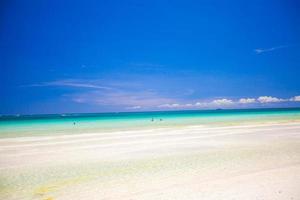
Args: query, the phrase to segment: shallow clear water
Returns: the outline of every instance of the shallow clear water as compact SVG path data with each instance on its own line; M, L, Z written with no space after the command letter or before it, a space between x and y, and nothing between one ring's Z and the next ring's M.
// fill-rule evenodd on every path
M81 133L102 132L113 131L132 130L150 128L148 129L156 128L192 125L202 126L209 125L222 125L243 124L250 121L255 122L282 122L287 121L300 120L300 108L287 108L283 109L258 109L224 110L188 111L141 112L121 113L106 113L86 114L44 115L4 116L0 117L0 137L13 137L24 136L43 135L64 134Z

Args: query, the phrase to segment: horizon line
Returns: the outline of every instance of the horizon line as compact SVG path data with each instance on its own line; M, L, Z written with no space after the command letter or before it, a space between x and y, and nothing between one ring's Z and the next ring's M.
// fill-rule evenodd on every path
M57 115L61 117L76 117L76 115L87 115L92 114L90 115L105 114L113 114L132 113L145 113L164 112L175 112L192 111L190 112L197 111L213 111L232 110L263 110L280 109L284 110L285 109L300 109L300 107L272 107L264 108L255 107L251 108L225 108L205 109L192 109L172 110L159 110L139 111L129 111L101 112L91 112L67 113L57 113L33 114L0 114L0 120L4 120L2 119L9 116L9 119L20 119L20 117L27 117L42 116Z

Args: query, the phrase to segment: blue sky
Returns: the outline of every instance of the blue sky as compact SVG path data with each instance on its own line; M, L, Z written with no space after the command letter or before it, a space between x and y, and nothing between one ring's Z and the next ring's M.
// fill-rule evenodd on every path
M0 114L16 114L82 112L136 111L149 110L231 108L274 107L300 106L300 4L298 0L246 1L235 0L229 1L194 1L190 0L180 1L153 0L149 1L127 0L113 1L57 1L7 0L0 3L0 49L1 85Z

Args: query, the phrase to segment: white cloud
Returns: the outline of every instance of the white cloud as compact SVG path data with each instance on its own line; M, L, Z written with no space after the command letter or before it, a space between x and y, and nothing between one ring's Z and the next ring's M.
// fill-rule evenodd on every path
M257 97L257 101L259 101L261 103L276 103L286 101L286 100L280 98L269 96L262 96L258 98Z
M207 104L202 102L201 102L197 102L196 101L195 106L200 106L198 107L204 106Z
M101 106L105 106L120 107L128 109L139 109L141 108L146 109L151 108L159 106L158 105L171 103L171 107L176 107L176 103L174 99L162 97L154 92L144 91L135 91L115 90L108 90L104 92L96 90L97 91L91 91L73 94L67 96L75 102L79 103L92 104Z
M260 103L264 104L269 103L277 103L289 101L299 101L300 103L300 96L296 96L292 98L288 99L284 99L270 96L261 96L256 99L254 98L243 98L236 100L227 99L225 98L221 99L217 99L210 101L203 102L187 103L183 104L179 103L170 103L164 104L157 106L160 108L167 108L171 109L171 108L175 109L184 108L192 108L196 109L198 108L211 109L216 108L222 106L228 106L237 108L242 104L251 104Z
M143 107L139 106L130 106L132 107L127 107L127 109L133 109L133 110L137 109L141 109Z
M218 99L209 102L205 102L187 103L174 103L164 104L157 106L160 108L171 108L175 109L184 108L190 109L192 108L196 109L197 108L213 108L217 106L223 106L232 105L235 103L231 100L227 99Z
M181 107L183 106L177 103L173 103L175 104L163 104L158 106L158 107L163 108L176 108Z
M109 87L107 87L93 84L85 83L68 82L52 82L54 83L50 83L47 85L58 86L73 87L86 88L101 89L112 89Z
M300 100L300 96L295 96L291 98L290 101L294 101L299 102Z
M240 100L239 98L239 103L244 104L254 103L257 101L253 98L241 98Z
M259 54L272 51L280 49L289 47L289 45L280 45L282 46L278 46L269 48L263 48L265 49L262 48L254 49L255 53Z
M113 88L105 86L104 86L96 81L80 80L67 79L63 80L59 80L50 82L46 82L37 84L28 85L26 86L33 87L48 87L46 86L67 87L84 88L98 89L102 89L109 90Z
M174 97L170 97L163 95L158 91L153 90L151 87L146 87L135 82L121 81L112 81L110 82L98 79L91 80L79 79L64 79L50 82L46 82L27 86L36 87L67 87L74 88L70 93L65 95L65 97L74 102L82 104L91 104L99 106L115 107L125 109L142 109L144 110L156 108L164 109L212 109L221 107L230 108L235 108L242 107L242 104L251 104L260 103L264 104L268 103L287 102L287 101L294 102L300 102L300 96L295 96L288 99L284 99L270 96L261 96L256 99L247 97L233 100L225 98L217 99L213 99L209 101L197 101L193 100L187 101L187 98L183 97L178 98ZM195 92L192 90L187 90L187 94ZM75 88L81 89L76 91Z
M220 105L229 105L233 104L233 101L229 99L224 99L226 98L222 99L217 99L212 101L213 104Z
M106 92L98 91L92 91L70 95L74 102L92 104L102 106L114 106L133 110L138 109L142 109L144 110L156 108L162 109L213 109L221 107L233 108L237 108L243 104L259 103L263 104L272 103L277 103L291 101L296 101L300 102L300 96L296 96L289 99L285 99L269 96L261 96L256 99L254 98L243 98L235 100L227 99L226 98L220 99L214 99L210 101L187 102L183 102L177 99L163 97L153 91L132 91L130 92L122 90L107 90Z
M199 105L197 103L193 104L194 103L179 104L181 103L174 103L172 104L164 104L157 106L160 108L195 108Z

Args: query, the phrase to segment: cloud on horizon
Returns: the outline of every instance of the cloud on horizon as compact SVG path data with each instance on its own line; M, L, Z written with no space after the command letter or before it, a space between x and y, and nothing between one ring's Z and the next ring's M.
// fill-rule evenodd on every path
M163 108L177 108L175 109L192 108L196 109L199 108L220 108L218 107L225 108L237 108L244 104L263 105L269 104L271 103L292 102L300 102L300 96L295 96L289 99L285 99L269 96L261 96L257 98L242 98L238 100L226 99L225 98L221 99L216 99L211 101L201 102L199 101L195 103L188 103L182 104L178 103L168 104L163 104L158 107Z
M119 90L121 91L112 91L104 93L100 91L92 91L84 93L80 93L69 95L68 96L73 102L80 103L90 104L102 106L108 106L121 107L127 109L138 109L151 108L158 107L162 103L166 104L169 102L175 102L175 99L163 97L154 92L150 91L129 92Z
M249 104L257 102L256 101L256 99L254 98L241 98L241 100L240 98L238 102L242 104Z
M261 103L275 103L287 101L287 100L275 97L269 96L262 96L258 98L257 97L257 101L259 101Z
M226 98L222 99L217 99L212 101L212 104L215 104L220 106L225 105L232 105L233 103L233 101L229 99L224 99Z
M299 96L295 96L289 99L291 100L289 101L300 102L300 94Z
M174 109L204 109L227 108L241 108L258 106L259 107L277 103L288 102L300 102L300 96L296 96L286 99L270 96L260 96L256 98L250 97L246 97L238 99L218 98L207 100L203 100L199 101L196 96L188 96L190 95L194 95L194 89L189 89L185 91L176 92L182 95L172 96L168 93L163 93L162 91L158 91L146 85L142 85L137 80L129 81L116 80L114 81L108 81L97 79L92 80L76 79L64 79L54 81L28 85L25 87L56 87L77 88L81 90L72 90L62 96L65 100L80 104L92 105L102 107L110 107L122 110L151 110Z

